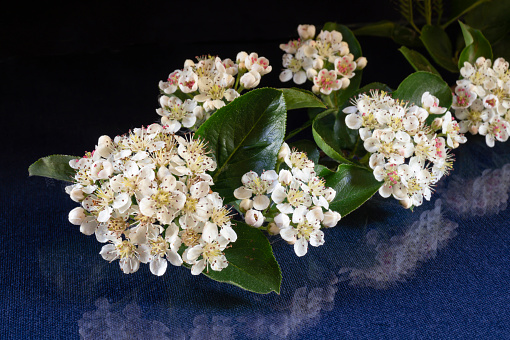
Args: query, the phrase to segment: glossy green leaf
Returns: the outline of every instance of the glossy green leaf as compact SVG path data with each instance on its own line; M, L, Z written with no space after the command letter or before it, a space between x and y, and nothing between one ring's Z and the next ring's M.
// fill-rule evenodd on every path
M479 30L472 28L465 24L459 22L461 27L464 39L466 46L462 51L459 57L458 65L459 69L463 67L465 62L469 62L473 65L477 58L482 57L493 60L492 48L490 43Z
M260 173L264 170L274 169L279 151L285 134L286 118L286 110L285 101L282 91L274 89L264 88L251 91L236 99L228 105L216 111L197 131L195 136L199 136L206 141L217 163L217 170L213 173L214 189L223 197L226 203L234 201L233 191L241 185L241 177L250 170Z
M439 75L440 74L434 67L427 59L427 58L420 53L414 50L410 49L403 45L399 50L404 56L411 65L416 71L425 71Z
M360 142L358 131L350 129L346 126L345 121L346 114L341 110L351 104L347 101L338 111L332 110L325 111L317 116L312 126L312 130L315 141L319 147L328 156L342 163L351 163L355 162L362 157L366 152L363 147L362 142ZM354 98L361 93L367 93L372 89L377 89L391 92L387 85L380 83L372 83L354 92L350 98Z
M333 188L336 192L335 198L330 204L330 209L339 212L342 217L345 216L359 207L374 195L379 189L383 183L376 180L371 169L348 164L341 164L338 168L336 172L327 169L323 169L319 175L325 179L326 185Z
M30 165L28 171L30 176L40 176L64 181L71 182L76 172L76 171L69 166L69 161L82 158L78 156L62 155L51 155L42 158Z
M421 100L423 93L427 91L439 99L440 105L449 109L452 103L452 95L451 90L446 82L439 76L428 72L420 71L421 72L416 72L408 76L393 93L393 98L397 98L409 102L411 105L414 104L421 106Z
M231 243L231 247L226 249L224 252L229 263L227 267L221 271L216 271L210 270L207 272L204 270L203 274L214 280L229 283L253 292L262 294L266 294L273 291L279 294L282 277L280 268L273 254L271 246L266 236L259 230L239 221L235 221L234 229L238 237L235 243Z
M454 61L453 58L452 46L451 41L446 32L440 26L425 25L422 29L420 38L429 53L437 64L451 72L458 72L457 65Z
M344 148L348 145L351 146L355 141L350 134L346 134L345 122L342 122L341 119L337 119L333 109L325 111L317 116L312 126L312 132L315 141L319 147L325 154L341 163L353 163L348 158L348 150Z
M290 110L304 108L326 108L326 105L315 95L311 92L306 90L295 88L284 88L280 89L283 93L285 99L287 110Z

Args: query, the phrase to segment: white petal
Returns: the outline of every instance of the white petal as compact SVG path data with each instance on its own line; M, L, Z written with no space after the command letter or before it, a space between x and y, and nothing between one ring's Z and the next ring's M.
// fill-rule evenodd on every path
M167 259L172 265L177 266L181 266L183 262L181 257L177 252L170 250L166 252Z
M293 228L286 228L280 230L280 234L283 240L284 239L286 241L291 242L291 243L296 241L296 237L297 233L295 229Z
M168 261L162 257L160 256L156 256L156 258L151 261L150 266L150 270L154 275L161 276L166 272L167 266Z
M305 255L307 253L308 243L305 238L299 238L294 245L294 250L296 254L296 255L300 257Z
M257 210L263 210L265 209L269 206L270 202L270 198L264 195L258 195L254 197L253 202L253 208Z
M210 222L206 222L206 223L203 230L202 237L206 242L210 243L217 239L218 237L218 228L216 224Z
M206 265L206 261L203 259L197 262L197 263L193 265L191 271L192 275L199 275L205 269Z
M251 189L247 189L243 186L234 190L234 196L238 199L247 199L251 197L252 195L252 191Z
M233 228L229 226L226 226L222 228L221 227L220 234L222 236L230 242L235 242L237 239L237 235L233 229Z
M111 262L112 261L118 258L118 257L115 245L111 244L106 244L108 245L104 245L101 249L100 254L103 258L104 259Z

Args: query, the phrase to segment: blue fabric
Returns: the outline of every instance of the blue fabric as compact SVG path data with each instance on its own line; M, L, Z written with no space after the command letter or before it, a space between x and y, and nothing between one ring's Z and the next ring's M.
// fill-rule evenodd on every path
M256 295L232 286L211 281L203 276L193 277L186 268L172 268L161 278L153 276L145 265L133 275L122 274L117 262L107 263L98 254L101 246L94 238L80 234L78 228L67 222L67 214L75 205L64 192L62 182L40 178L26 178L25 164L7 171L2 179L1 282L0 338L13 339L36 338L135 339L326 338L367 339L469 339L473 338L502 339L510 337L509 302L510 263L508 253L510 243L508 197L510 190L510 156L507 145L499 144L493 149L486 148L481 138L474 138L458 150L456 168L429 202L411 212L401 208L392 200L384 200L377 195L361 208L343 219L337 227L326 231L326 244L318 248L311 248L304 258L296 258L291 247L277 237L272 239L276 256L283 270L282 294Z
M281 294L257 295L226 284L214 282L203 276L193 277L187 269L171 267L162 278L151 275L146 265L132 275L123 275L117 262L108 263L99 256L101 245L93 236L86 236L67 221L68 212L77 205L64 192L64 183L37 177L28 178L26 169L36 159L53 153L80 154L94 147L98 136L120 134L131 128L156 121L154 85L181 62L170 65L166 59L170 52L144 46L145 52L129 51L124 54L111 53L5 61L1 68L5 77L1 93L7 94L2 109L16 117L15 123L3 125L3 135L9 142L2 152L0 216L0 339L400 339L510 339L509 281L510 211L507 206L510 189L510 142L488 148L481 137L473 137L456 151L455 171L438 186L432 200L411 212L402 208L392 199L384 200L377 194L360 209L343 218L337 227L325 231L325 244L319 248L310 247L307 256L297 259L292 248L278 237L272 237L275 254L283 273ZM214 50L212 45L203 45L199 51Z

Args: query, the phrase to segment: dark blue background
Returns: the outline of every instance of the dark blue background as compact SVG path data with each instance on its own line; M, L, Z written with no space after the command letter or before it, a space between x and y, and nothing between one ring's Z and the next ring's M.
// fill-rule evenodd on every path
M493 150L484 145L483 138L472 138L456 152L455 171L438 188L431 201L411 212L377 195L356 212L342 219L338 226L325 232L326 245L310 249L305 257L297 258L290 247L278 237L271 239L284 275L281 294L257 295L201 277L193 277L186 268L170 268L163 278L153 276L145 265L135 274L123 275L116 262L109 264L98 255L101 245L92 237L87 237L67 221L67 213L77 205L64 193L64 182L28 176L27 167L40 157L57 153L79 155L94 148L100 134L118 135L129 129L157 121L157 83L175 69L181 67L185 59L208 53L233 58L239 50L254 51L269 58L274 72L263 78L262 86L277 86L282 54L277 45L296 37L297 24L333 21L349 23L398 18L389 4L382 2L341 3L320 9L293 4L257 3L241 12L237 6L211 3L200 5L157 1L142 4L134 2L24 5L3 11L0 72L2 139L0 234L0 339L228 339L232 338L351 339L510 339L509 304L509 211L506 207L510 188L510 147L500 143ZM394 87L412 70L396 49L398 45L386 39L359 37L369 64L363 75L363 84L378 80ZM297 118L289 124L298 124L303 113L295 113Z

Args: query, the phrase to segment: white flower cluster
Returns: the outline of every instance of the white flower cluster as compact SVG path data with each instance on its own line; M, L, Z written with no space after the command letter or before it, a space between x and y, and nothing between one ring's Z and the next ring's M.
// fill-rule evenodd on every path
M337 224L341 217L339 213L329 209L329 204L334 198L336 194L335 190L325 186L324 180L318 177L314 169L315 163L307 158L305 153L290 149L288 145L284 142L279 154L279 161L284 162L291 170L281 169L278 174L273 170L263 172L260 176L256 173L251 171L242 176L243 185L234 191L234 196L241 200L240 207L245 216L246 223L257 228L261 227L264 222L269 222L268 231L273 234L280 234L283 239L294 245L295 255L302 256L307 253L308 243L316 247L324 244L324 234L320 229L324 227L333 227Z
M182 126L186 128L197 128L202 123L216 110L237 98L244 89L251 89L258 86L263 75L269 73L272 69L267 58L260 57L255 53L238 52L235 62L230 59L222 59L218 57L208 56L199 58L197 63L189 59L185 61L184 68L173 71L168 77L167 81L160 81L159 86L162 95L159 100L161 107L155 111L162 117L160 122L164 125L168 125L175 131L179 130ZM184 100L181 98L189 98Z
M460 131L463 133L469 132L474 135L478 133L486 137L486 144L490 147L494 146L495 140L503 142L508 139L510 132L510 78L509 63L502 58L495 59L493 66L490 59L479 57L473 66L467 61L459 71L464 79L458 80L454 95L454 100L452 106L455 110L455 116L459 121Z
M280 75L280 81L285 82L292 80L297 84L301 84L305 83L307 79L313 81L312 91L317 94L320 93L327 95L334 91L349 87L350 80L355 74L356 70L363 69L367 63L366 57L361 57L356 60L350 52L348 43L344 41L341 33L337 31L321 31L314 40L316 30L314 25L299 25L298 28L299 39L290 41L286 44L281 44L280 47L285 53L283 56L283 65L285 68Z
M413 105L409 107L406 103L394 99L385 92L374 90L368 95L363 93L354 101L355 105L345 108L344 112L348 114L345 120L348 127L352 129L359 129L360 138L364 141L364 147L370 154L369 165L374 171L375 179L385 182L378 192L384 197L388 197L392 195L407 208L421 205L424 198L429 201L431 194L431 187L452 168L453 159L449 150L458 147L459 143L463 143L467 140L459 131L459 125L444 108L439 106L439 100L426 91L422 96L422 106ZM436 118L430 126L426 121L430 113L435 114L445 114L440 118Z
M99 253L109 262L120 258L120 267L127 274L138 270L140 263L150 263L150 271L156 275L164 275L168 262L178 267L184 261L192 266L192 274L197 275L207 268L219 271L226 267L228 263L223 253L228 244L236 241L237 236L231 225L229 211L224 207L222 198L209 187L214 184L212 178L207 172L216 169L216 162L208 156L205 143L197 139L186 139L169 132L167 127L153 124L145 128L137 128L112 140L108 135L100 137L95 150L82 158L70 161L70 166L75 169L74 184L66 188L72 199L82 204L69 213L69 222L80 226L80 231L87 235L95 234L98 241L106 244ZM178 252L181 246L187 247L181 257Z

